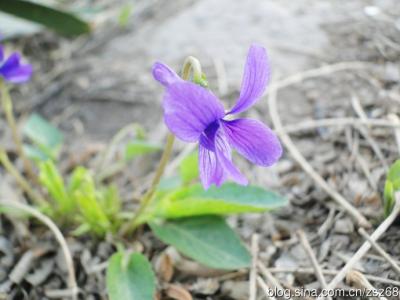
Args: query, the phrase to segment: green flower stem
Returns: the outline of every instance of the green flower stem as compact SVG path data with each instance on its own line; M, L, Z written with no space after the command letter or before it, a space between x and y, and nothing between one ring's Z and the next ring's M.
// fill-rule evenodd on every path
M35 191L31 186L28 181L26 181L22 175L20 173L17 168L15 168L4 149L0 148L0 162L6 170L9 173L13 176L23 191L25 191L31 199L33 201L37 204L40 205L45 205L46 201L37 193Z
M173 134L169 133L167 139L166 145L151 185L148 191L144 195L141 199L140 205L136 213L134 218L128 224L122 228L120 233L124 235L135 230L143 221L143 216L146 212L147 208L151 205L159 183L164 173L167 164L169 160L172 153L173 146L175 138ZM182 73L182 79L189 80L191 72L193 73L193 79L195 80L202 77L201 66L199 62L195 57L189 56L185 61L183 66Z
M201 80L202 76L202 71L200 62L195 58L192 56L188 56L190 57L187 57L184 63L182 70L182 78L185 80L189 80L191 71L193 72L193 81L196 82Z
M23 149L23 144L19 134L15 119L14 117L12 101L8 90L6 85L0 79L1 98L1 102L6 118L8 124L11 130L12 136L18 155L23 162L24 169L28 176L32 180L36 183L37 179L34 171L32 165L25 155Z
M124 235L136 229L141 223L141 219L146 210L150 205L157 188L165 169L171 155L175 138L173 134L168 134L167 141L166 145L159 164L152 182L151 186L141 199L140 205L138 209L135 214L135 216L127 226L123 227L120 234Z

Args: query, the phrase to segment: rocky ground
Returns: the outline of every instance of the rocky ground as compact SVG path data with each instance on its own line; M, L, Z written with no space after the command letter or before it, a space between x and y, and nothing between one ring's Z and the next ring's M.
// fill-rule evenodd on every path
M299 238L299 231L304 232L328 283L366 240L358 230L359 225L344 207L315 180L315 175L338 193L373 225L366 232L371 234L383 219L381 199L387 167L398 158L400 146L396 141L394 127L359 122L368 118L390 121L390 114L398 115L400 111L400 4L397 0L378 1L354 0L345 2L306 0L232 1L191 0L165 1L142 1L136 2L132 22L123 30L111 20L102 22L92 36L68 41L47 32L15 39L15 45L23 50L36 69L34 81L14 92L17 113L23 119L29 112L36 111L51 120L65 132L67 141L63 154L63 164L66 169L78 163L90 165L95 154L102 149L119 129L134 121L144 125L153 141L162 141L167 133L162 120L160 102L161 90L151 77L150 68L156 59L178 68L187 55L193 55L201 59L213 90L228 103L232 103L238 93L245 54L252 41L268 47L273 69L272 87L278 88L276 96L272 89L248 114L274 127L282 123L281 135L289 134L283 159L271 169L256 168L240 160L241 167L252 183L277 190L290 200L290 205L280 211L230 218L230 223L237 228L249 246L259 238L257 255L263 267L259 271L267 286L274 287L271 276L285 288L303 287L316 288L321 286L310 261L307 244ZM38 224L18 221L2 216L0 230L0 287L5 299L50 299L53 291L66 287L65 264L51 233ZM196 299L249 299L249 277L247 271L223 274L194 265L154 239L150 233L145 232L136 242L124 241L129 247L142 250L151 256L159 275L161 292L168 283L180 285ZM106 260L115 250L111 240L97 241L87 238L67 238L73 255L82 299L106 299L104 277ZM400 276L382 255L371 249L354 267L368 278L373 287L400 286ZM115 180L127 192L142 185L141 176L153 168L153 160L129 168ZM398 226L396 222L379 238L379 244L397 265L400 260ZM24 273L20 284L9 287L9 273L23 259L31 259L31 268ZM166 279L157 261L167 256L173 258L173 277ZM0 173L3 194L14 195L12 181L4 173ZM1 141L13 152L11 140L2 118L0 122ZM349 277L344 287L354 286L358 281ZM320 123L325 119L336 119L326 126ZM179 142L176 151L188 147ZM261 287L258 299L265 299ZM277 112L269 104L277 102Z

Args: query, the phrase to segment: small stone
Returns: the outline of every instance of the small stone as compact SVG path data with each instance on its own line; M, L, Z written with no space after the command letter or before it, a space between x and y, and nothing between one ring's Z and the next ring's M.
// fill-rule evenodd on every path
M197 282L192 285L191 290L191 291L204 295L214 295L220 287L218 281L214 279L210 278L208 279L201 279L197 280Z
M340 219L335 223L334 230L335 233L346 234L348 234L354 232L354 225L350 219L346 218L344 219Z
M234 299L248 299L249 297L249 282L247 281L226 281L222 284L221 291L222 289L222 294L226 295Z

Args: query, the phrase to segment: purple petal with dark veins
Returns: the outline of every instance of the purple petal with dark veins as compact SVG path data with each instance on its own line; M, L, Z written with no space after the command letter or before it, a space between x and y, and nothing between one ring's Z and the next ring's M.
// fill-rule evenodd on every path
M252 119L237 119L232 121L221 121L222 126L230 144L234 148L242 155L250 161L255 164L263 166L270 166L276 162L282 155L282 147L278 138L272 130L260 122Z
M167 87L173 83L183 81L173 70L163 63L157 62L153 65L152 71L153 77L163 85Z
M270 69L269 65L266 51L262 46L252 45L249 50L243 76L240 95L235 105L228 114L235 114L240 113L246 110L251 106L261 97L265 90L268 83L270 73Z
M215 152L210 150L203 146L201 142L199 144L199 168L200 178L203 186L206 190L213 184L220 187L225 180L226 176L221 164L218 161Z
M166 124L172 133L182 140L188 142L194 142L198 140L205 129L211 124L224 116L224 108L220 101L208 90L190 82L181 81L170 85L166 90L163 101L164 117Z
M225 136L223 131L220 128L219 122L215 122L209 126L200 137L199 146L199 165L200 177L204 188L207 189L213 184L220 186L226 179L230 178L239 184L246 185L248 181L233 164L231 160L231 149Z

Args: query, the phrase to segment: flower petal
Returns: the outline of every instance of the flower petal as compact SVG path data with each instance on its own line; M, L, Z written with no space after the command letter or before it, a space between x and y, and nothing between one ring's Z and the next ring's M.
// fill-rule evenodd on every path
M234 166L231 160L231 148L224 133L220 127L219 122L215 122L207 128L200 138L199 149L199 167L201 180L205 189L207 189L213 184L219 186L228 178L230 178L239 184L246 185L248 182L244 175Z
M0 64L4 59L4 48L1 44L0 47Z
M183 81L173 70L163 63L157 62L153 65L152 71L153 77L163 85L167 87L173 83Z
M24 65L14 69L4 73L3 74L0 70L0 74L8 81L14 83L21 83L25 82L29 80L32 74L32 67L29 65Z
M247 179L232 162L226 155L227 154L222 152L218 150L216 151L217 159L221 164L224 170L225 174L231 179L237 183L241 185L245 185L249 184Z
M205 129L215 121L223 117L224 115L224 108L220 101L210 92L208 90L190 82L181 81L170 85L166 90L163 102L164 116L165 122L171 132L175 134L180 139L187 142L196 142Z
M255 164L263 166L270 166L276 162L282 155L282 147L279 140L272 130L260 122L255 120L247 119L236 119L238 120L228 121L223 120L221 123L228 138L230 145L246 158Z
M32 69L31 65L21 65L20 62L21 59L19 54L17 53L13 53L4 63L0 68L0 75L4 77L7 81L9 81L13 83L20 83L25 82L30 79L30 78L32 74Z
M247 185L248 183L247 179L232 162L231 153L231 148L226 137L222 128L220 128L216 134L215 141L215 145L216 155L218 160L222 165L227 176L237 183L243 185Z
M265 90L268 83L270 73L270 69L269 65L266 51L263 47L256 45L252 45L249 50L243 76L240 95L235 105L228 114L236 114L242 112L246 110L251 106L261 97Z
M225 173L221 165L218 161L215 152L208 149L199 142L199 168L200 178L204 189L208 189L212 184L219 186L225 181L226 177Z

